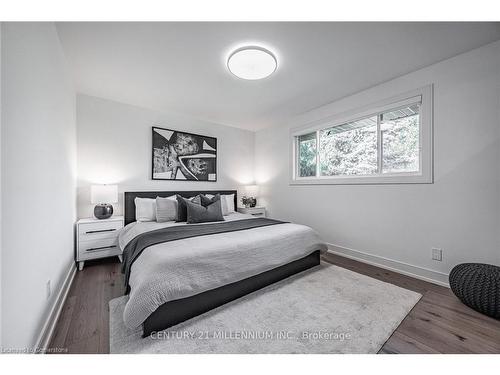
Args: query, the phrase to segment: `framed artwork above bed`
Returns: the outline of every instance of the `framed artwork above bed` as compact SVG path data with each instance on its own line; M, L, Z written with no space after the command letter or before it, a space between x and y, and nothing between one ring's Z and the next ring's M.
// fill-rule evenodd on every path
M217 181L217 138L157 127L152 127L152 180L159 180Z

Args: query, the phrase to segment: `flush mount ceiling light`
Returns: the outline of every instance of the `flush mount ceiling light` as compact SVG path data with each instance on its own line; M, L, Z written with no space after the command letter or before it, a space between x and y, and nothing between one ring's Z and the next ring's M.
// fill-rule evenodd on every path
M265 78L272 74L277 68L277 60L274 54L268 50L264 48L256 46L245 46L237 49L230 54L227 61L227 67L231 73L240 78L248 80L256 80Z

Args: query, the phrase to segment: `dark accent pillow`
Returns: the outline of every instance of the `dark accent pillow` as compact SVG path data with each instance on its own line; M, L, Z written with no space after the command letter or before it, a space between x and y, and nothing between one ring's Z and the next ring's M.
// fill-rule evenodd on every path
M199 195L196 196L191 198L184 198L180 195L176 195L177 203L178 203L177 208L177 218L176 222L185 222L187 219L187 209L186 202L191 202L195 204L201 205L201 199Z
M220 199L205 207L200 204L196 204L190 201L186 201L187 209L187 224L192 224L199 223L220 221L224 221L224 218L222 214L221 202Z
M220 194L217 194L211 198L207 197L206 195L200 194L199 196L201 201L201 205L204 207L206 207L211 204L219 200L220 202Z

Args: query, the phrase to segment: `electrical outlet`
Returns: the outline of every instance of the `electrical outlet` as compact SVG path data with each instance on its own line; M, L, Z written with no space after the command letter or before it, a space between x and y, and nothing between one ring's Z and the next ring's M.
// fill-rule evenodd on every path
M441 261L442 261L442 249L438 248L432 248L432 260Z
M46 297L48 300L51 294L51 280L49 279L46 284Z

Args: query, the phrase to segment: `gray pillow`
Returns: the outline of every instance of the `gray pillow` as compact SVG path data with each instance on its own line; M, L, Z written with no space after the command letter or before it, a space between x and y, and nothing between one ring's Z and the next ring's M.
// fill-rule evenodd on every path
M220 221L224 221L222 213L221 202L222 201L218 200L205 207L200 204L194 203L190 201L186 201L187 209L187 224L201 223L208 222Z
M201 201L201 205L204 207L206 207L211 204L219 200L220 200L220 194L216 194L214 197L213 195L210 199L208 196L201 194L199 196Z
M193 202L199 205L201 204L200 196L198 195L194 197L187 199L177 194L176 196L177 202L177 217L176 221L179 222L183 222L187 220L187 209L186 202Z
M156 199L156 216L157 222L162 222L173 221L177 220L178 215L177 211L177 203L176 196L166 198L158 197Z

